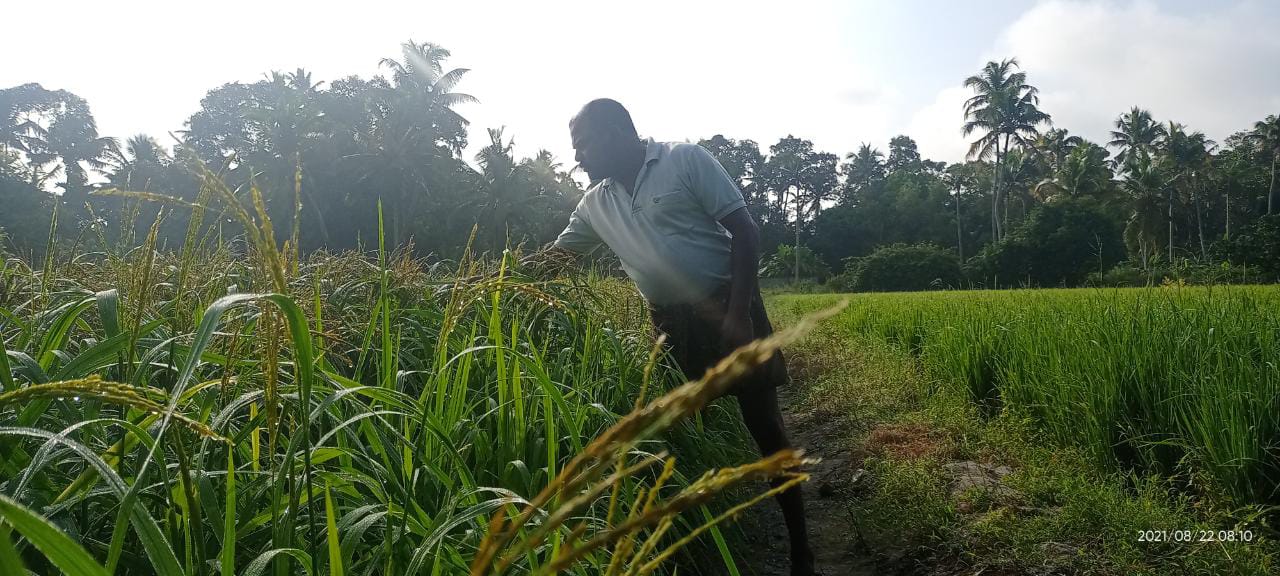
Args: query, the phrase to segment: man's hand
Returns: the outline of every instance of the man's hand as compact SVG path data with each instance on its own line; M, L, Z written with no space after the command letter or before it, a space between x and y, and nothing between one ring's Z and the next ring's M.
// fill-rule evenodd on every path
M752 301L757 292L758 260L758 231L747 209L743 207L731 213L719 221L731 235L731 282L726 315L721 327L722 343L727 351L731 351L754 340L754 332L750 313Z
M734 350L751 342L754 338L754 327L749 315L731 313L726 316L721 326L721 343L726 353Z

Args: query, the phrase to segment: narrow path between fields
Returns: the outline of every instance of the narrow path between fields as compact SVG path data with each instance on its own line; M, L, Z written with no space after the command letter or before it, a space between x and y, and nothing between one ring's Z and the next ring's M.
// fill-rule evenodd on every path
M819 569L827 576L856 576L878 574L873 561L861 542L851 504L849 493L862 460L849 445L848 431L825 415L807 410L795 388L805 384L798 379L791 388L783 391L784 418L794 444L805 449L807 456L821 458L821 462L811 468L812 479L803 485L812 544ZM782 516L775 502L758 505L751 514L742 520L747 537L745 547L740 556L739 567L744 575L765 576L785 576L790 575L787 538Z
M984 419L973 406L966 388L931 379L920 359L897 346L853 333L850 325L830 320L787 349L793 384L781 390L784 415L793 443L823 461L810 469L812 480L803 486L818 569L828 576L879 574L895 576L991 576L1083 574L1274 574L1279 553L1269 541L1177 548L1139 544L1137 534L1170 524L1217 531L1239 525L1237 518L1206 513L1170 495L1164 484L1135 485L1130 476L1103 468L1079 449L1058 444L1037 431L1032 420L1015 412ZM786 576L790 573L784 525L775 502L753 507L740 522L744 542L733 550L741 572L745 576ZM782 296L770 299L770 316L783 328L825 301Z
M939 569L937 559L903 558L901 550L879 550L868 546L878 535L862 533L855 510L867 495L873 480L863 469L868 456L885 451L935 452L938 444L927 426L899 427L893 424L920 405L921 375L916 365L880 348L854 346L838 326L826 322L787 350L792 383L780 390L784 418L793 444L822 461L810 468L811 480L803 485L811 538L819 569L827 576L858 576L874 574L951 574ZM788 546L781 514L775 502L758 504L739 523L747 538L743 549L734 551L743 576L789 576ZM788 326L804 312L774 300L769 310L777 326Z

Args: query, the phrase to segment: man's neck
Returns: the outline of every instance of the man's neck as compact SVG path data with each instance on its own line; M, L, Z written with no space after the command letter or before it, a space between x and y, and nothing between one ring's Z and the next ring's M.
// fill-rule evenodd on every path
M647 153L647 144L642 140L638 140L635 147L629 152L624 164L626 167L622 175L614 177L614 180L625 187L629 194L635 194L635 186L640 172L644 165L644 161Z

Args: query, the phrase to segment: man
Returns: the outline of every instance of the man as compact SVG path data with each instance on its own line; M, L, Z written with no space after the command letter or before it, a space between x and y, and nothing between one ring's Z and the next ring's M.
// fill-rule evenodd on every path
M595 184L585 193L553 247L583 254L604 243L615 253L649 305L655 327L668 335L672 355L688 377L696 378L735 348L773 332L758 291L758 231L739 190L720 164L700 145L640 140L627 109L612 99L589 101L569 124L577 161ZM739 401L743 420L764 456L789 447L775 388L787 380L785 362L779 354L730 391ZM777 496L788 528L793 576L808 576L815 573L806 531L804 509L800 488L796 487Z

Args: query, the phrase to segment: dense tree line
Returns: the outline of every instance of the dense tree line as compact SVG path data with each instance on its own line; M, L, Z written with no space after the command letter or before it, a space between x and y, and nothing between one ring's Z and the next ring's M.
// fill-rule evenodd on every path
M1052 115L1040 109L1038 93L1014 59L990 63L964 83L974 94L964 105L962 131L973 139L966 162L951 165L922 158L910 136L895 136L888 144L888 154L866 143L836 166L831 155L815 151L809 142L786 137L764 155L755 143L718 136L703 142L738 179L773 242L809 245L832 270L844 270L846 287L897 289L947 285L1078 285L1090 280L1102 281L1113 267L1138 271L1149 281L1174 268L1238 266L1252 267L1234 280L1280 281L1280 266L1269 256L1279 252L1276 173L1280 154L1280 120L1274 114L1218 143L1176 121L1159 122L1139 106L1118 115L1108 143L1094 143L1052 125ZM878 277L921 279L914 283L867 284L854 279ZM908 257L938 264L934 272L923 271L919 262L903 262ZM893 262L908 268L900 271L877 270ZM938 251L951 253L947 259L936 259Z
M1184 263L1249 265L1266 271L1277 224L1277 164L1280 160L1280 120L1274 114L1218 143L1176 121L1158 120L1139 106L1118 115L1108 143L1091 142L1054 125L1024 70L1013 59L990 63L963 82L974 94L957 113L958 128L973 140L966 162L951 165L922 158L914 140L904 134L890 139L886 152L869 143L843 156L815 149L813 142L790 135L767 147L718 134L701 142L737 181L760 224L771 273L784 276L787 257L817 255L804 268L867 278L929 277L918 261L908 273L883 273L871 268L912 255L935 263L912 246L947 253L933 279L951 283L960 267L964 283L986 285L1074 285L1116 266L1145 272ZM0 200L6 208L0 222L12 245L32 253L45 245L53 203L58 203L59 236L83 236L89 228L121 241L132 240L131 231L149 226L161 205L118 196L90 194L96 187L144 191L196 203L199 186L191 166L198 160L246 194L251 186L261 190L276 227L298 228L301 248L339 250L371 245L378 232L378 202L383 203L386 242L448 257L456 254L477 226L476 246L487 251L520 242L544 243L557 233L583 190L548 151L520 160L513 153L512 138L500 128L487 130L488 144L473 158L464 158L470 124L455 108L477 99L459 90L468 69L448 67L449 52L438 45L409 41L399 57L381 60L387 75L319 82L306 71L274 72L255 83L229 83L209 91L176 137L172 152L145 134L124 141L99 135L87 103L76 95L31 84L0 90ZM164 221L161 233L172 242L187 230L186 214L175 209ZM92 171L106 180L90 185ZM868 260L880 247L891 251Z
M478 223L476 245L487 250L525 239L548 242L559 230L582 190L548 151L521 160L513 155L512 141L501 128L488 130L488 143L469 163L465 157L469 122L454 109L476 98L457 90L468 70L446 66L450 53L439 45L410 42L403 44L401 57L381 60L387 75L364 79L355 76L319 83L303 68L290 73L274 72L256 83L229 83L209 91L177 137L172 153L147 134L129 138L124 146L99 136L85 102L74 95L29 84L0 91L2 164L0 194L23 197L27 203L52 203L56 198L40 193L59 177L60 231L66 236L78 225L96 224L116 233L148 227L160 206L123 197L88 195L95 187L148 192L196 202L199 189L192 165L197 159L246 195L252 185L264 193L268 212L278 229L298 227L301 248L337 250L376 245L379 201L383 206L387 245L398 246L412 240L419 251L455 256ZM32 236L19 219L51 211L47 207L0 221L16 244L43 243L47 230ZM171 242L186 231L186 214L174 210L162 227ZM93 187L86 182L88 168L103 174L107 182Z

